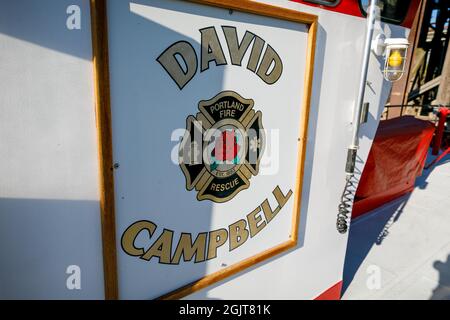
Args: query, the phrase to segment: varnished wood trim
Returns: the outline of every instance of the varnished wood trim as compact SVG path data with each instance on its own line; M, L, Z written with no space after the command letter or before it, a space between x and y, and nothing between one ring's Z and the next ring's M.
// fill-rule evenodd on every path
M298 230L300 218L301 201L304 171L304 165L306 154L308 126L314 67L314 62L316 38L318 20L317 16L292 10L245 0L188 0L200 4L205 4L228 9L281 19L308 25L307 51L304 80L303 96L301 108L298 158L296 178L296 189L294 192L294 203L292 217L292 226L290 239L274 247L200 279L173 291L158 298L163 300L174 299L178 299L202 289L274 256L296 246L298 241Z
M118 282L117 273L116 240L114 187L113 168L112 137L110 99L108 48L107 15L106 6L106 0L90 0L92 45L93 54L94 82L98 144L99 172L100 194L100 206L102 237L105 299L118 299Z
M316 39L317 27L318 23L317 20L310 24L308 35L307 53L306 60L303 93L302 108L300 120L299 147L298 153L297 172L296 184L297 188L294 200L294 210L291 234L293 239L297 244L298 236L298 230L300 219L301 202L303 187L304 168L305 164L308 130L310 106L311 101L313 78Z
M160 297L157 299L164 300L170 300L183 298L185 296L195 292L233 275L245 269L276 255L296 246L296 242L292 240L289 240L285 242L237 263L231 266L204 277L199 280L182 287L174 291Z
M222 8L236 10L242 12L251 13L264 16L306 24L310 25L317 21L317 16L312 14L305 13L294 10L288 9L266 4L260 3L255 1L247 0L187 0L195 3L205 4Z

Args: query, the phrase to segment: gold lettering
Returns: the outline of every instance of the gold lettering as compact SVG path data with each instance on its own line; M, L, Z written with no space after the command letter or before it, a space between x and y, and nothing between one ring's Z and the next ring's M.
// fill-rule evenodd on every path
M265 52L257 72L257 75L265 82L270 85L276 82L281 76L283 69L283 65L280 57L270 45L268 45ZM270 69L272 65L274 68Z
M247 68L248 69L254 72L256 72L256 70L265 42L264 40L257 36L256 35L252 48L250 56L248 61Z
M285 197L282 192L279 187L280 186L276 186L272 193L275 197L278 203L278 205L275 210L272 211L268 200L267 199L263 202L261 206L263 210L267 223L269 223L278 213L281 209L286 203L292 194L292 193L291 189Z
M193 78L197 70L197 57L194 49L191 44L185 41L180 41L173 44L162 53L157 59L157 60L163 67L178 86L180 90ZM177 60L176 56L178 56L185 62L187 69L185 72Z
M263 220L261 215L257 214L261 212L261 208L260 206L247 215L248 224L249 224L250 235L252 238L257 234L265 227L267 223Z
M232 64L240 66L243 58L253 39L255 35L247 31L246 31L241 43L238 43L237 31L235 27L222 26L222 27L228 47Z
M273 194L275 197L279 205L280 209L284 206L289 199L292 194L292 192L293 191L289 190L287 195L285 196L282 192L279 186L276 186L274 190L273 189Z
M176 249L174 255L172 259L172 264L178 264L182 255L185 261L191 261L195 254L195 262L201 262L205 260L207 233L199 233L194 243L192 243L192 237L190 233L182 233Z
M144 230L148 231L150 238L155 231L157 227L155 224L149 221L137 221L128 227L122 236L121 243L123 250L128 254L132 256L142 256L145 252L143 248L136 248L134 242L139 233Z
M215 258L217 255L217 249L221 246L227 241L228 237L228 233L226 229L220 229L209 232L209 237L208 256L207 260Z
M247 222L243 219L241 219L229 226L229 236L230 238L229 243L230 251L234 250L235 249L243 244L247 241L249 233L247 229L246 228Z
M171 262L170 255L171 257L171 251L173 235L173 231L165 229L161 235L153 244L145 254L141 258L148 261L153 257L159 257L159 263L170 264Z
M238 178L235 178L235 179L229 182L219 184L213 183L211 184L210 189L212 191L225 191L234 188L240 184L240 182Z
M241 219L228 226L228 229L223 228L207 232L199 233L193 243L191 233L182 233L179 239L175 252L172 257L173 231L164 229L158 239L151 245L147 251L142 247L136 247L135 243L136 239L143 230L147 231L151 239L157 228L157 225L147 220L138 221L129 226L122 235L121 244L124 251L131 256L139 256L144 260L150 261L154 257L158 258L159 263L168 264L178 264L182 258L185 261L190 261L195 258L195 263L212 259L217 257L218 248L222 246L229 240L229 250L231 251L241 246L248 240L249 236L252 238L258 234L280 211L286 204L292 195L292 190L289 190L286 195L281 191L280 186L276 186L272 192L278 205L273 211L267 198L261 205L245 216L248 219ZM212 184L211 189L218 191L228 190L239 183L238 179L236 178L231 181L221 184Z
M209 27L200 30L201 34L201 73L209 68L209 62L214 61L216 65L223 65L227 64L227 62L220 43L218 36L214 27Z

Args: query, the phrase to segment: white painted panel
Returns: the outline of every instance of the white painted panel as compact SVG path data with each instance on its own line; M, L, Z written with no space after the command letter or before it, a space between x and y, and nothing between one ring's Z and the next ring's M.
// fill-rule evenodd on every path
M237 12L230 14L228 10L177 1L152 1L128 4L116 2L109 6L109 28L114 160L121 166L115 171L117 224L119 238L132 223L141 220L149 220L157 225L158 229L150 240L145 232L136 237L136 246L147 249L162 233L164 228L174 231L172 254L182 232L191 233L194 240L198 233L224 228L245 217L267 198L274 209L277 205L272 192L278 185L284 194L296 190L297 156L308 35L306 25ZM254 111L262 111L262 121L267 137L267 147L262 159L260 173L250 179L250 187L224 203L215 203L209 200L197 201L197 191L186 191L185 177L178 164L171 161L172 149L178 150L177 141L171 141L172 132L177 129L184 129L188 115L197 115L199 101L209 99L225 90L233 90L244 98L255 100ZM127 255L119 244L119 283L121 298L154 298L214 272L287 241L291 233L294 197L292 196L276 217L257 236L231 252L227 243L219 248L216 259L197 263L183 261L178 265L159 264L156 257L148 261ZM224 25L237 27L239 42L247 30L263 39L276 51L283 61L283 73L276 83L268 85L254 73L246 68L250 53L250 47L240 66L232 65L217 66L212 62L209 69L195 75L193 79L181 90L156 60L163 51L176 41L187 41L191 43L200 59L200 29L214 26L228 62L230 58L222 28Z
M93 90L92 58L89 2L85 0L55 1L20 1L0 1L0 176L0 298L27 298L31 299L66 298L100 299L104 297L98 190L97 150ZM66 286L66 268L70 265L78 265L81 269L81 290L68 290ZM68 30L66 26L67 8L71 5L78 5L81 10L81 30Z

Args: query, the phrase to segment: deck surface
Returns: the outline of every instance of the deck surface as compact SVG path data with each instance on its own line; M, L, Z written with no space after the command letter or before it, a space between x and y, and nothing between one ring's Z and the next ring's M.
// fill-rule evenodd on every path
M435 166L429 170L424 170L423 175L416 180L416 186L413 192L389 203L354 221L351 226L344 270L343 299L450 299L450 156L448 155ZM428 157L427 163L433 158Z

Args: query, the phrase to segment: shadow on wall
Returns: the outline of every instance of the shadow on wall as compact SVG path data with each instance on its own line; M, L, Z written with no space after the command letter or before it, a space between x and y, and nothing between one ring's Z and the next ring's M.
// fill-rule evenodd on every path
M389 228L400 219L413 191L404 195L376 209L377 218L371 220L371 223L360 223L366 219L370 219L372 215L371 213L366 214L352 221L352 224L358 224L357 228L350 228L349 237L344 266L342 294L346 292L355 275L371 249L375 245L382 245L383 241L389 236ZM422 189L426 189L428 184L427 180L432 171L436 167L433 167L428 170L424 170L421 176L415 179L415 188ZM448 156L435 166L439 166L444 164L450 162L450 156ZM428 155L426 164L432 160ZM437 266L444 267L436 262ZM448 267L448 261L446 265Z
M100 230L99 204L96 200L97 186L95 131L91 82L93 77L88 65L92 58L89 4L88 0L21 0L13 1L1 0L0 5L0 101L0 152L1 156L0 207L0 299L102 299L104 296ZM73 4L79 5L81 9L81 30L69 30L66 25L67 7ZM81 290L70 290L66 287L67 269L72 264L81 268Z
M0 299L100 299L103 295L102 256L96 253L101 252L100 223L98 213L99 202L95 201L57 200L39 199L9 199L1 198L0 206ZM81 275L80 279L81 289L68 290L66 283L69 276L66 272L69 265L76 265L80 267Z
M439 273L439 279L438 281L439 285L434 289L430 300L450 300L450 253L447 257L446 261L434 261L433 266Z
M2 1L0 13L0 33L15 38L57 51L91 61L92 57L92 52L90 42L85 41L85 35L86 31L90 35L89 1L85 0L42 0L36 1L17 0L13 1ZM70 5L75 5L79 6L81 15L81 22L80 29L69 30L66 24L67 20L70 15L67 11Z
M344 266L342 294L344 294L348 288L361 265L370 251L373 245L381 245L383 241L389 234L389 227L400 218L404 208L410 197L410 194L406 194L400 198L393 201L386 205L377 209L377 219L373 219L370 224L368 223L362 223L356 228L351 226L349 233L349 237ZM360 222L364 219L370 218L370 216L362 216L351 223L356 224Z

